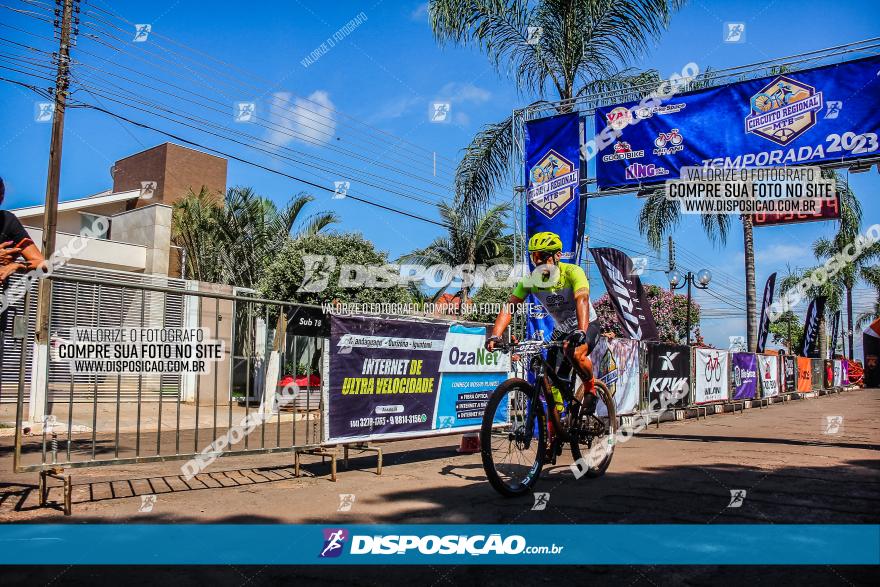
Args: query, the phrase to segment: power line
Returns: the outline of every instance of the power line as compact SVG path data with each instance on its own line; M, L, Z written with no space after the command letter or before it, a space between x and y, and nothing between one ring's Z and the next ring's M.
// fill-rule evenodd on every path
M135 121L122 115L113 112L99 106L83 103L78 103L72 107L88 108L98 111L138 127L154 131L176 140L245 164L265 170L275 174L280 175L312 187L335 194L335 190L299 177L289 174L211 147L206 146L144 123ZM446 228L452 228L450 225L382 204L355 196L349 193L345 197L398 214Z
M229 70L236 70L243 73L260 82L271 84L272 82L255 75L251 72L219 59L215 56L198 50L157 32L151 32L151 35L165 40L177 46L221 65L224 73ZM337 109L330 108L331 111L369 129L373 132L389 137L396 142L404 143L428 153L436 153L436 152L379 128L359 120ZM87 0L86 4L96 10L121 21L133 27L133 23L115 12L100 7ZM260 88L238 78L240 84L248 85L259 90ZM455 164L454 160L437 153L439 157ZM165 48L157 43L157 47L169 52L174 52ZM296 97L312 102L309 98L298 96ZM94 16L93 12L88 11L85 13Z
M263 148L225 135L220 132L213 132L202 127L175 119L175 116L193 123L197 123L237 135L262 143L274 148L284 148L276 144L244 134L226 130L226 128L206 120L185 116L163 108L158 108L169 115L163 114L149 110L145 107L140 107L131 103L125 98L119 98L120 94L78 83L77 87L82 88L91 95L101 97L117 104L155 116L185 127L225 140L229 141L244 147L256 150L274 157L292 162L304 167L310 167L328 173L333 173L333 171L319 165L284 155L267 148ZM436 203L405 192L401 192L364 179L355 177L358 183L386 191L396 195L431 205ZM145 106L157 109L156 107L145 104Z
M294 150L279 144L256 137L241 131L231 130L224 126L200 117L194 117L179 113L164 105L145 99L133 99L127 95L83 83L79 76L74 76L78 86L93 95L98 95L122 105L139 110L164 119L228 140L234 140L222 134L209 132L202 128L176 120L175 117L195 123L245 139L258 142L274 149L292 152L304 157L310 157L306 153ZM425 199L407 192L402 192L367 180L352 174L346 174L346 179L352 179L369 186L384 189L391 193L429 205L437 205L436 201ZM334 173L338 170L326 167L310 161L281 155L269 150L261 149L268 154L295 162L301 166L314 168L327 173ZM371 176L381 181L388 179L366 171L366 175ZM417 189L413 185L397 183L405 188ZM250 148L255 148L246 142L233 141ZM145 108L164 112L165 116L151 111ZM142 104L144 108L135 107L132 102Z

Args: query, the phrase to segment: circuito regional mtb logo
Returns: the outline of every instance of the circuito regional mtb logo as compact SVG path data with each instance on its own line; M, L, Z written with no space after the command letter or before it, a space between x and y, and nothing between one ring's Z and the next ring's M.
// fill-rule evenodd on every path
M574 189L579 183L579 171L572 162L551 148L529 171L529 182L528 199L530 204L548 218L552 219L574 199Z
M745 119L745 131L762 137L780 145L785 146L799 137L816 124L816 115L823 107L823 94L810 85L804 84L786 76L779 76L750 98L750 110Z

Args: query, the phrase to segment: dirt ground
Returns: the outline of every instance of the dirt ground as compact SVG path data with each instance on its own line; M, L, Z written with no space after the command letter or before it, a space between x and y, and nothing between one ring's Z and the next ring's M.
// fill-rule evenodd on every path
M376 455L352 456L347 470L340 464L337 483L330 482L328 460L304 455L302 477L294 478L293 455L285 454L220 459L195 481L183 482L178 462L72 470L74 515L66 518L58 509L37 507L36 473L13 474L11 438L0 438L0 522L138 523L513 523L880 523L880 390L859 390L694 420L662 423L617 446L609 472L600 479L574 479L569 469L570 454L545 472L535 491L550 493L547 509L533 511L534 498L502 499L486 483L479 455L457 455L458 436L386 443L382 476L375 474ZM823 584L866 584L877 578L876 569L830 568L790 571L778 566L731 574L703 567L632 567L628 570L591 567L587 573L595 580L624 579L625 585L700 584L711 579L714 584L734 584L747 576L756 584L788 582L792 573ZM263 569L244 567L236 569L204 567L197 582L263 583L293 577L337 584L385 585L388 579L379 568L340 571ZM425 584L502 584L478 568L460 568ZM64 582L85 583L95 579L84 569L67 569ZM742 506L729 508L731 490L746 490ZM26 576L45 583L53 579L51 567ZM151 572L176 585L172 569L153 568ZM543 583L548 576L533 569L519 576ZM340 511L343 494L355 496L349 511ZM837 431L828 429L828 417L843 416ZM16 569L4 569L7 579L24 578ZM53 488L49 500L61 499L61 489Z

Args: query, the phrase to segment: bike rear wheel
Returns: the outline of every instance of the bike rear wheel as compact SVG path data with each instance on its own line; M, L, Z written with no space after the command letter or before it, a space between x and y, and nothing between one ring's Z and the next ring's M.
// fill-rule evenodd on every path
M509 379L498 386L490 398L485 411L480 435L482 463L488 479L493 488L506 497L518 496L529 492L539 477L545 460L545 446L547 430L545 409L535 388L523 379Z
M619 428L619 420L612 395L604 383L599 380L595 380L595 388L599 399L593 415L577 414L571 424L569 432L572 456L576 462L584 458L578 467L588 477L598 477L604 474L610 464L613 455L614 445Z

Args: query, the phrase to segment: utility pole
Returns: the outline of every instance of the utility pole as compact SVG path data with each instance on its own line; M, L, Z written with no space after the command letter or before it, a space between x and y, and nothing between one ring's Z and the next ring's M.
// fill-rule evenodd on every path
M44 213L42 252L47 259L55 252L57 218L63 141L64 121L69 82L71 33L74 20L74 4L80 0L60 0L62 8L55 11L56 17L60 16L60 39L57 63L56 82L54 92L54 107ZM51 293L51 281L45 278L40 280L37 319L37 341L46 344L49 339L49 317ZM59 26L57 18L54 25Z
M675 269L675 252L673 239L671 235L668 238L668 271L670 272ZM674 291L674 288L671 288L671 291Z

